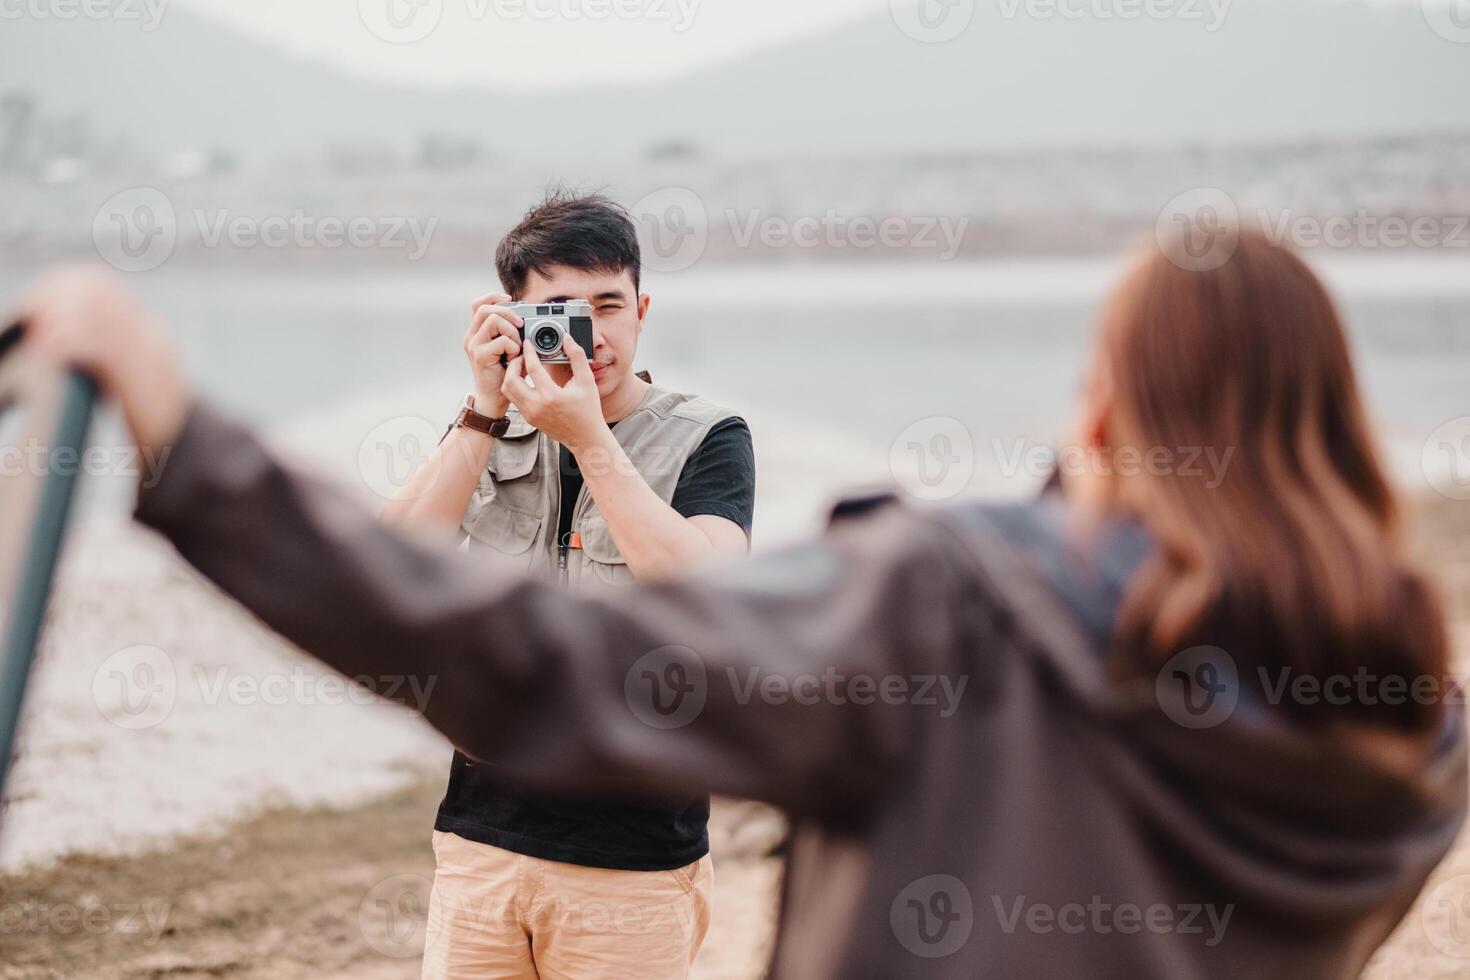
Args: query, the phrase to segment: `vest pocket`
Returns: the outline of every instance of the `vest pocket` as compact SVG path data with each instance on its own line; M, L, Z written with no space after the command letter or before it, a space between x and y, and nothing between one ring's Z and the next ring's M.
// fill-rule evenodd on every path
M583 564L583 574L592 580L612 585L632 585L634 577L617 547L604 521L599 517L587 522L581 532Z
M537 430L528 427L518 433L514 427L494 443L487 466L487 471L499 481L508 481L529 478L532 482L537 481L538 476L535 472L540 440Z
M481 507L466 519L463 529L476 541L487 545L505 554L520 555L528 551L536 540L542 523L540 516L512 509L493 501Z
M506 436L496 441L467 508L462 528L472 536L507 551L506 545L521 545L523 535L510 525L518 523L514 518L488 516L493 511L510 510L521 514L518 522L523 530L528 520L540 525L540 515L545 508L544 490L538 463L541 440L538 432L523 424L520 432L513 428ZM522 553L531 542L526 542L508 553ZM536 528L530 530L533 539Z
M485 470L481 475L463 522L463 529L476 541L507 555L525 555L537 540L542 523L542 490L538 465L540 434L516 415L512 415L512 425L505 435L495 441Z

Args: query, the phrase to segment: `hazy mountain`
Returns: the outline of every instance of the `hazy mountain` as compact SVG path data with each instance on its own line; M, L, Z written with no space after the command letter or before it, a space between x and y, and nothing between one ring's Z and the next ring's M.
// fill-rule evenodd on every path
M1452 43L1430 30L1416 6L1397 8L1313 0L1235 0L1221 29L1210 33L1200 21L1005 18L1011 0L978 0L974 21L959 38L942 44L918 44L884 15L661 84L542 96L506 95L487 90L427 91L354 77L301 61L174 8L155 33L112 21L10 19L0 33L0 90L28 88L49 111L87 112L97 133L124 132L135 145L163 148L209 145L247 156L319 149L331 140L412 138L425 130L471 134L493 145L495 132L545 136L549 157L631 156L657 141L680 137L714 154L743 156L995 148L1049 144L1134 144L1341 135L1470 127L1470 46Z

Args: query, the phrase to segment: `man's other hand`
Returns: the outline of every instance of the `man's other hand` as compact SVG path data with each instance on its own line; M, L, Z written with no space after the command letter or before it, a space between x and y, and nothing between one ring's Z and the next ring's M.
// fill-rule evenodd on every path
M472 369L476 411L493 419L505 415L509 403L502 391L506 368L502 360L516 357L522 347L518 330L524 325L522 319L503 304L510 302L511 297L502 293L491 293L477 299L472 306L472 322L465 335L463 345Z

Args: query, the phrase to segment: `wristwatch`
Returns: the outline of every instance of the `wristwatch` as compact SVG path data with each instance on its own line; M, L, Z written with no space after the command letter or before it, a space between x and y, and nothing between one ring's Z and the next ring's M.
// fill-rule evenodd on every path
M468 394L454 422L454 428L467 427L488 434L496 439L502 437L509 428L510 420L508 416L493 418L481 414L474 410L474 394Z

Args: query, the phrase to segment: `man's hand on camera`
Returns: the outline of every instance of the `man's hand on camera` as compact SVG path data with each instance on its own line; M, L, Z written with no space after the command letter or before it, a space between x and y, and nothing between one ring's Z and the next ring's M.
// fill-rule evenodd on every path
M464 337L463 346L472 368L476 412L493 418L504 416L509 403L502 391L506 370L501 358L513 358L519 354L521 346L519 329L524 324L519 316L501 304L509 302L512 298L502 293L491 293L476 300L472 307L473 313L472 322Z
M524 345L524 354L509 363L502 389L506 398L519 409L526 421L566 447L575 455L610 432L603 417L599 390L585 352L568 335L563 342L570 364L570 376L564 384L558 384L541 362L532 345Z
M47 274L26 296L18 315L26 325L25 345L58 367L74 367L92 376L105 395L117 401L138 446L160 448L172 444L181 430L193 400L171 342L163 328L114 273L92 267L71 267Z

